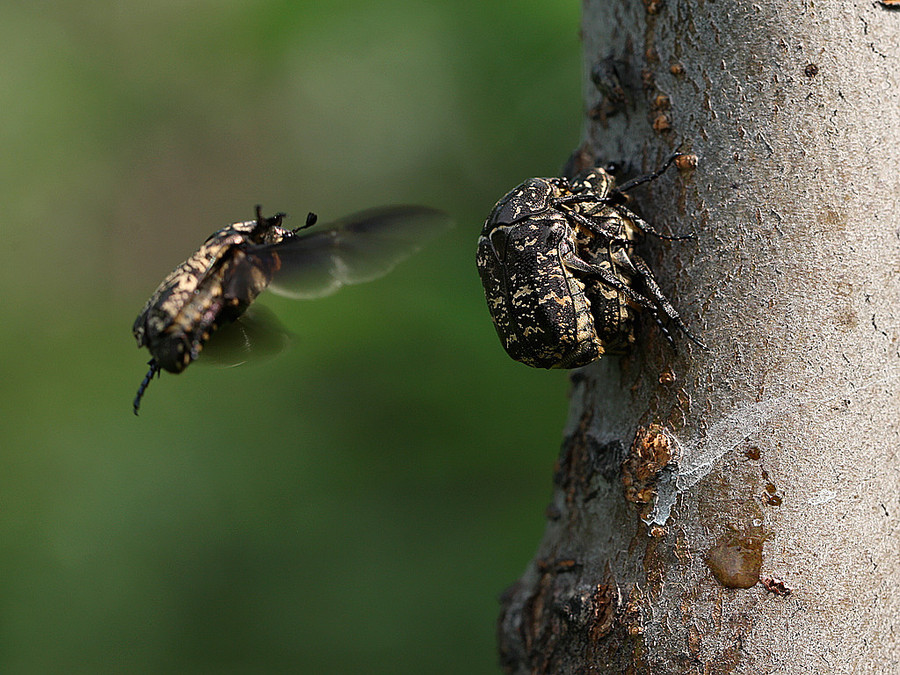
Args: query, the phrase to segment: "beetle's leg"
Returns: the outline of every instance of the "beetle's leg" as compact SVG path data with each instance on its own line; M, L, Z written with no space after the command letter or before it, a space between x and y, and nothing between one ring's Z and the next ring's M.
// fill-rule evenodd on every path
M599 217L588 217L574 210L566 209L563 213L567 219L583 226L593 233L608 239L610 243L619 243L625 246L635 243L620 233L608 231L598 224L598 221L607 220L616 220L618 215L612 215L601 218Z
M596 194L592 193L577 193L555 198L554 203L555 206L569 206L573 204L588 203L597 203L605 205L616 206L624 203L625 199L623 195L616 191L607 196L600 197Z
M577 193L579 194L570 194L563 196L554 198L554 205L563 205L567 206L573 204L602 201L602 198L598 198L596 194L583 193L585 194Z
M675 349L675 342L669 330L660 317L660 311L661 305L657 305L654 301L638 293L609 271L597 266L589 264L570 252L568 255L563 255L563 261L569 269L582 272L598 278L604 283L623 294L627 299L640 306L650 314L664 336ZM690 337L696 341L681 321L676 312L674 318L666 314L666 318L674 321ZM643 272L639 268L635 271L643 277ZM668 304L668 302L660 292L661 299ZM665 307L661 308L665 311Z
M150 368L140 385L133 403L133 410L135 415L139 415L139 409L142 398L150 382L154 376L159 374L161 369L154 357L148 363Z
M630 260L634 268L646 287L648 293L665 316L681 330L686 336L703 349L708 349L706 345L695 336L691 332L681 318L677 311L659 287L647 263L639 255L631 254ZM667 336L671 342L671 337Z
M640 294L623 282L614 274L610 271L582 260L570 251L562 256L563 263L571 270L595 277L608 286L623 294L628 299L654 314L658 313L658 307L651 300Z
M667 159L661 167L652 173L632 179L623 184L615 189L615 192L624 193L635 187L644 183L649 182L658 178L663 174L682 153L677 151Z
M638 305L650 314L664 336L675 349L675 342L669 330L660 317L660 307L649 298L638 293L633 289L622 282L619 278L602 268L589 264L573 255L571 260L564 256L563 260L570 269L597 277L604 283L620 292L629 300Z
M662 234L646 221L629 209L624 206L618 206L617 209L621 215L631 220L636 227L645 233L667 241L677 241L695 239L694 235L683 235L679 236Z

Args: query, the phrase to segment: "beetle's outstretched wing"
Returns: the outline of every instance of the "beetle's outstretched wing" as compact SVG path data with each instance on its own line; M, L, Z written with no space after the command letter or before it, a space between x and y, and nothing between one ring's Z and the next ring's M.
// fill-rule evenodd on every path
M452 221L444 212L421 206L390 206L360 212L330 224L321 230L294 236L279 243L255 249L251 254L277 257L277 266L270 289L277 294L296 299L311 299L329 295L345 285L360 283L375 279L387 273L399 262L419 249L426 240L449 227Z

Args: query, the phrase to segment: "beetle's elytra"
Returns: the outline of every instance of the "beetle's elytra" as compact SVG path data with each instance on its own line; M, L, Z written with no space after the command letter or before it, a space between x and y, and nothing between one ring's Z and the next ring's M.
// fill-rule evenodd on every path
M671 342L668 326L673 325L694 341L703 345L691 334L668 299L662 293L647 263L634 252L634 246L646 234L669 239L625 206L625 191L662 174L678 155L673 155L658 172L616 187L613 177L602 168L592 168L571 178L531 178L512 190L495 205L480 234L476 259L491 316L504 348L512 358L537 368L572 368L583 366L608 353L623 353L634 341L633 328L634 310L648 311Z
M216 330L227 324L238 321L257 296L268 287L279 294L298 299L311 299L331 294L342 286L372 280L388 272L401 260L416 250L425 240L450 224L448 217L440 211L420 206L392 206L362 212L332 224L328 228L299 233L315 224L316 216L310 213L304 226L291 230L282 227L283 213L269 218L263 217L258 206L256 220L232 224L212 234L197 251L168 275L152 295L135 321L133 331L139 347L146 347L150 353L149 369L140 386L134 401L135 415L150 380L162 370L179 374L195 359Z

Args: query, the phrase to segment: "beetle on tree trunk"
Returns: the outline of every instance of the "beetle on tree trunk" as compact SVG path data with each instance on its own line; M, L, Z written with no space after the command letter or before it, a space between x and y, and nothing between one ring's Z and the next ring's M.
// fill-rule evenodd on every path
M608 353L624 353L633 343L634 308L650 313L668 340L673 342L668 326L673 325L702 347L661 290L648 264L634 252L634 246L647 234L671 241L686 238L663 235L625 206L625 191L661 176L679 155L675 153L657 172L628 182L617 188L612 174L599 166L579 173L573 178L531 178L512 190L495 205L481 232L476 259L491 316L503 346L512 358L537 368L573 368L585 365Z

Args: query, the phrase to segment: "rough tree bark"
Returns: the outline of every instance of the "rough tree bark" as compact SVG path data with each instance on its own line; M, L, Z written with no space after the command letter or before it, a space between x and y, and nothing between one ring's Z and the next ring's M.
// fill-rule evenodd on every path
M505 593L499 627L501 659L507 673L900 673L900 169L900 10L891 2L636 0L585 0L583 31L586 55L587 147L605 161L623 161L637 173L653 170L679 145L700 160L633 192L636 210L656 225L697 235L691 242L650 242L646 251L664 288L691 327L711 346L706 353L682 339L676 355L645 320L634 354L601 360L573 374L571 407L544 538L521 579Z

